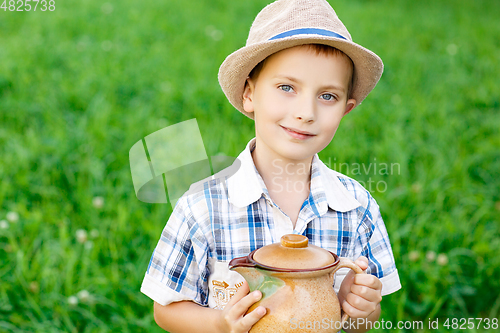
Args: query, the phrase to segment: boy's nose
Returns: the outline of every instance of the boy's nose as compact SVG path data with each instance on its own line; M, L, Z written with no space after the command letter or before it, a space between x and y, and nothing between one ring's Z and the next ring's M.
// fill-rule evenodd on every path
M303 122L309 123L314 121L315 119L315 115L316 111L315 108L316 106L313 100L312 102L311 99L303 99L305 100L301 101L295 110L294 114L295 118Z

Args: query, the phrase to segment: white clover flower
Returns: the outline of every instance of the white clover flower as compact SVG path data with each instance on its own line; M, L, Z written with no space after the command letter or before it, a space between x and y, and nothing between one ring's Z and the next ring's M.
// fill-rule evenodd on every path
M213 40L218 41L222 39L223 37L223 32L217 29L212 25L210 25L205 28L205 32L207 36L211 37Z
M87 231L83 229L80 229L76 230L76 238L79 243L85 243L87 240Z
M67 301L68 303L69 304L73 306L78 304L78 298L75 296L70 296Z
M88 44L83 41L79 41L76 45L76 49L78 52L82 52L86 49L87 45Z
M100 196L97 196L92 199L92 204L94 207L95 208L99 209L103 207L104 205L104 198Z
M82 290L77 293L77 298L83 302L87 302L88 301L90 297L90 293L86 290Z
M434 261L436 258L436 253L433 251L428 251L426 254L426 259L429 261Z
M112 13L114 9L112 4L108 2L106 2L101 6L101 10L103 13L108 15Z
M420 253L417 251L412 251L409 253L409 257L410 261L414 262L418 260L420 256Z
M90 237L94 239L98 237L99 237L99 231L96 229L94 229L90 231Z
M449 260L446 254L442 253L437 256L437 263L442 266L444 266L448 264Z
M36 281L32 281L29 285L29 290L33 293L38 293L39 291L39 285Z
M91 241L86 241L84 245L85 249L89 250L93 248L93 242Z
M107 52L111 50L113 46L113 42L109 40L105 40L101 42L101 47L103 51Z
M422 190L422 185L418 183L414 183L413 185L412 183L411 190L415 193L420 193Z
M0 223L0 229L8 229L9 227L9 223L5 220L1 220Z
M9 222L14 223L18 222L19 218L19 214L16 212L15 212L12 211L7 213L6 217Z
M220 41L223 37L223 32L219 30L215 30L213 31L212 31L211 35L212 39L216 41Z
M163 81L165 82L160 83L159 88L162 92L169 93L172 91L173 87L171 83L167 81ZM164 118L161 118L160 121L160 125L161 127L165 127L169 125L169 121Z
M391 100L392 104L397 105L401 104L402 99L401 99L400 95L396 94L394 94L391 98Z
M457 53L458 49L457 45L452 43L448 45L447 48L446 48L449 55L453 56Z

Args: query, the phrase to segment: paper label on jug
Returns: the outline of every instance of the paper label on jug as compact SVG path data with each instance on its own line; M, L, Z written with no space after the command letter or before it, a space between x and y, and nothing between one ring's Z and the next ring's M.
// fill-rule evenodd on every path
M209 279L209 297L208 304L210 308L218 309L222 310L232 297L243 284L244 278L236 272L228 270L228 262L224 262L218 261L213 258L209 258L209 264L211 273Z

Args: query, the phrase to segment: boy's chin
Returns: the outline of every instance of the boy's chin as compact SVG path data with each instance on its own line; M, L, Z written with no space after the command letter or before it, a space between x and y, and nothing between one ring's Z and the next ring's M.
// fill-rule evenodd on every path
M307 161L313 160L312 159L316 153L315 151L299 152L301 151L295 151L291 152L283 152L279 155L285 160L294 161L300 162Z

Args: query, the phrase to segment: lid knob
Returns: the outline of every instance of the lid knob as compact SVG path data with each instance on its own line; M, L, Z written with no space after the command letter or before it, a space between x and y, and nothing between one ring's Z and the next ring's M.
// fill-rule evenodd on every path
M308 246L308 239L306 236L295 234L288 234L281 237L281 244L283 247L292 248L304 248Z

